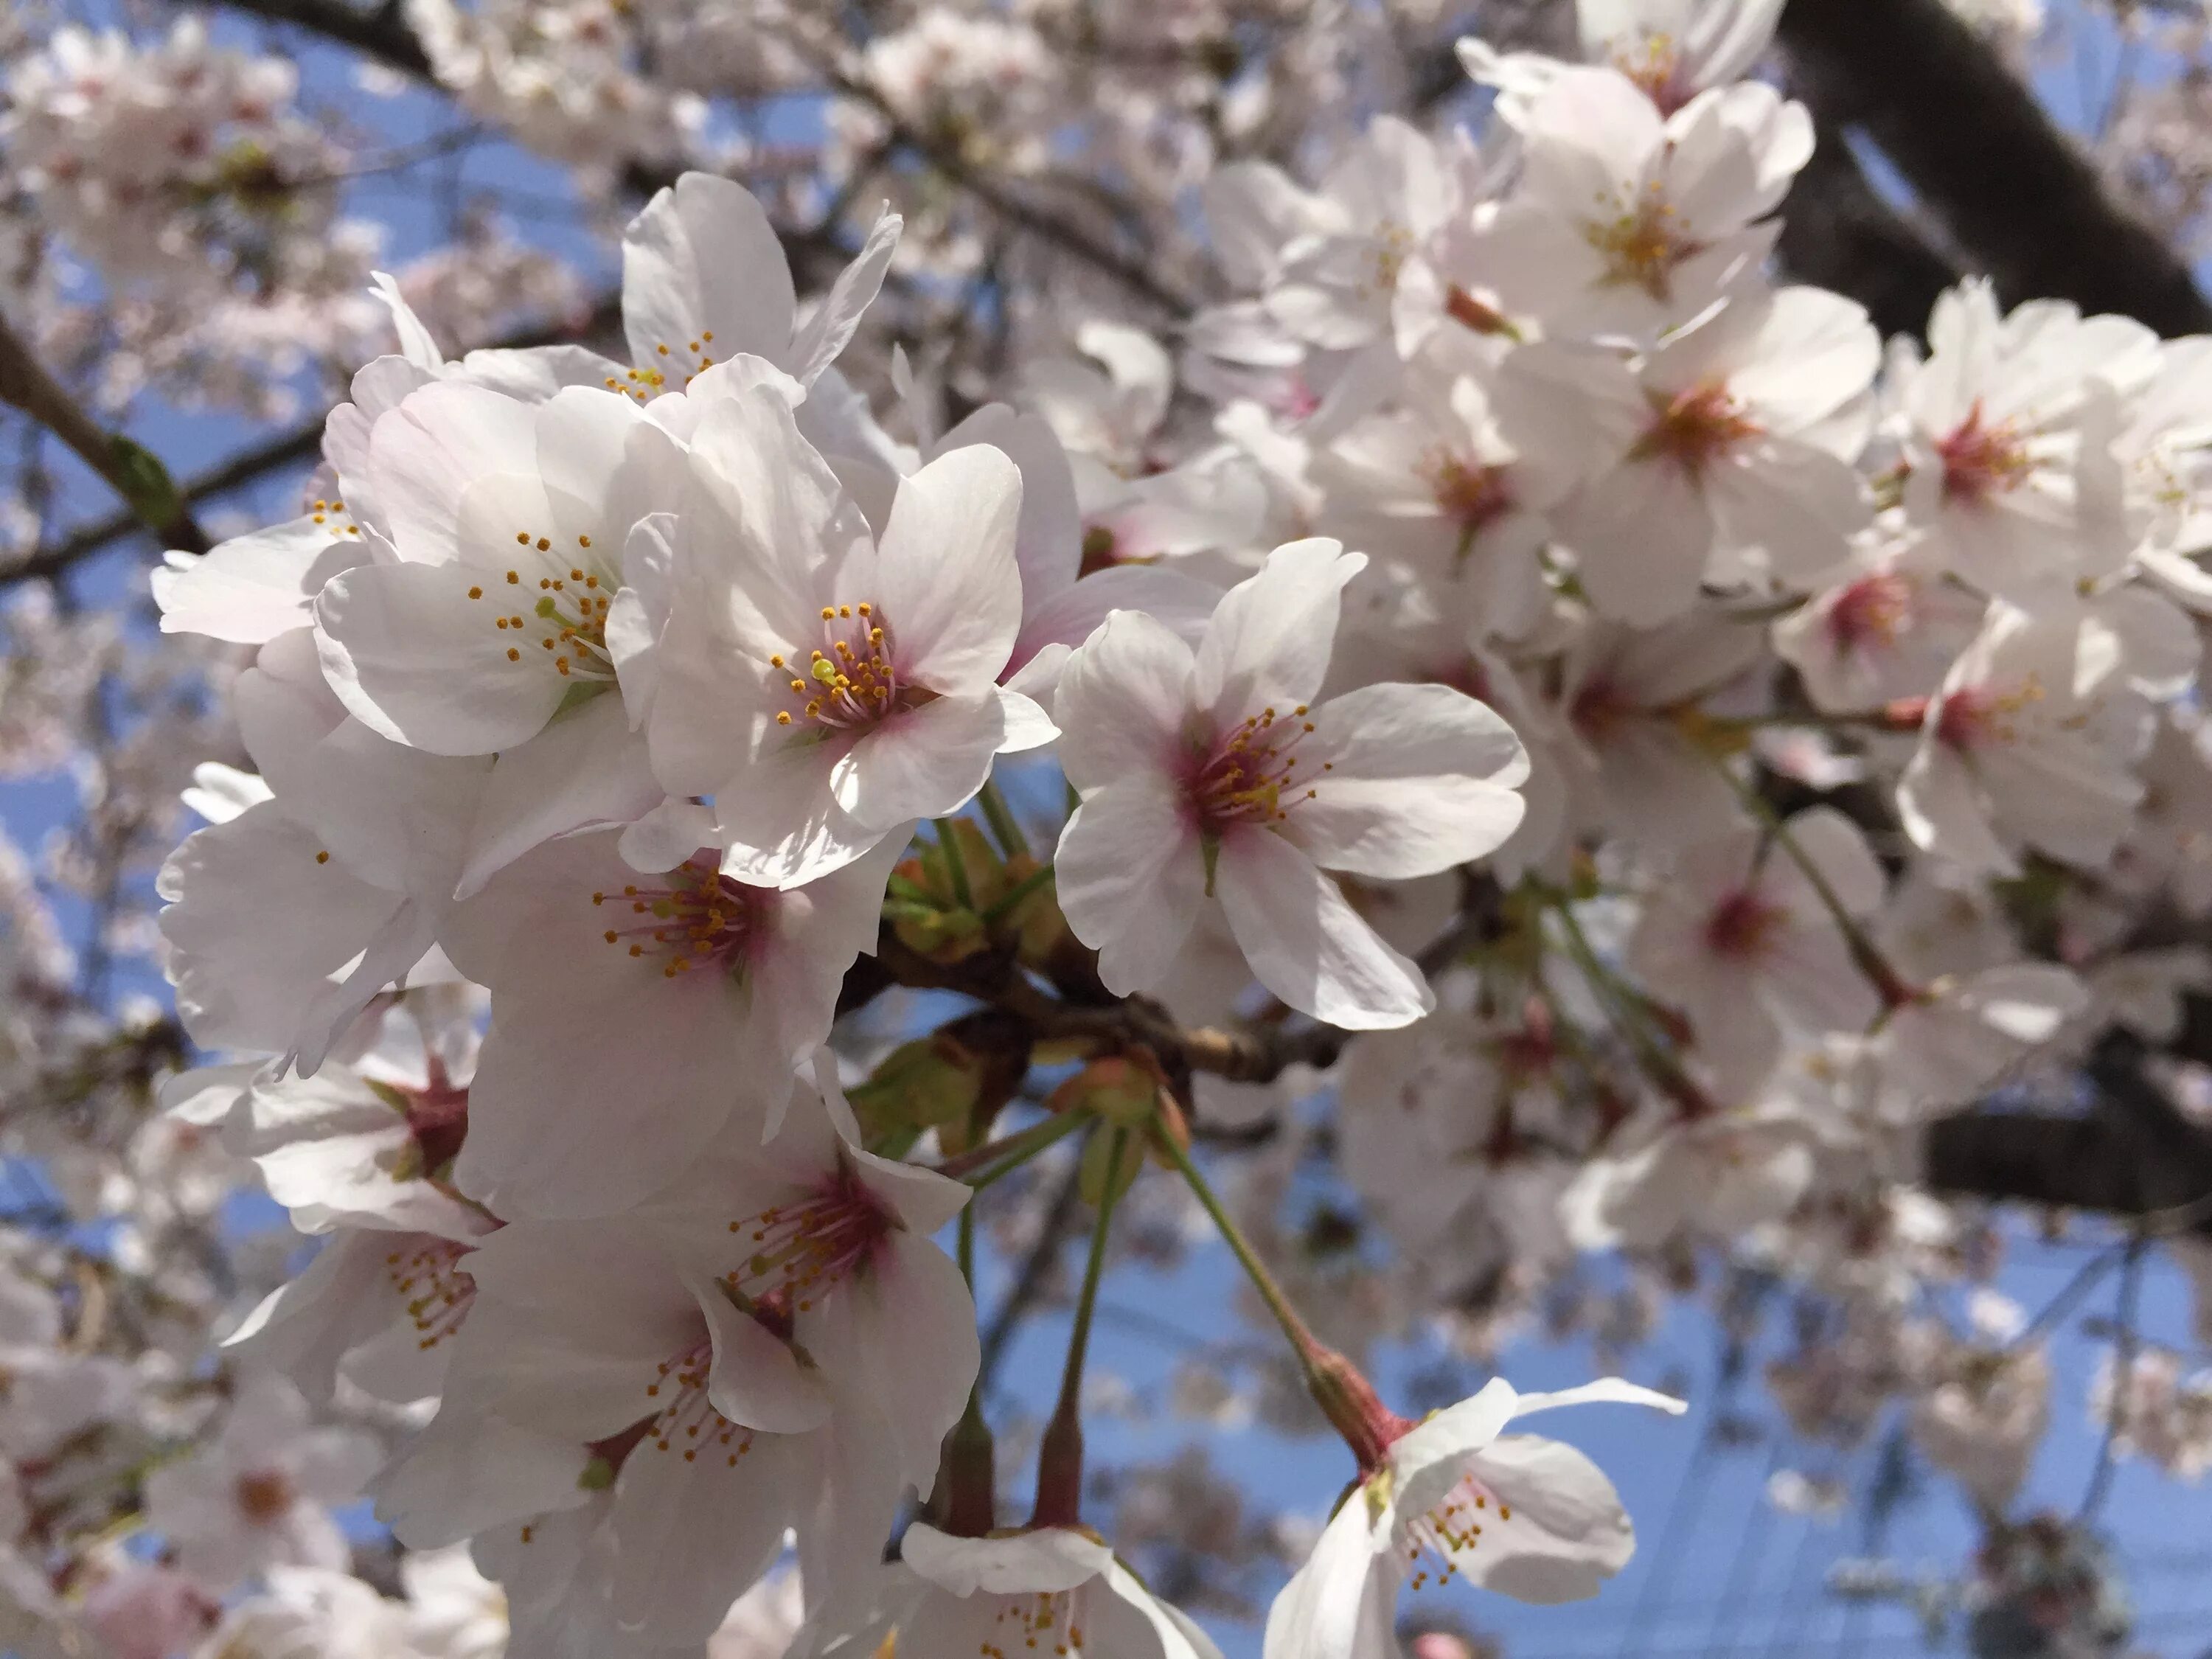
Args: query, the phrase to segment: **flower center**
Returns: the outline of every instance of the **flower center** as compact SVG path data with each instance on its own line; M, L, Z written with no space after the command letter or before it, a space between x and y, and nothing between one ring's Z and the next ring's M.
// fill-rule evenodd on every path
M811 1194L791 1203L772 1206L757 1216L729 1222L729 1231L742 1236L753 1249L742 1266L725 1275L723 1280L749 1304L759 1304L772 1316L805 1313L840 1284L866 1268L896 1224L893 1218L852 1171L842 1165Z
M386 1256L386 1275L394 1291L404 1300L404 1310L417 1333L419 1350L430 1350L460 1328L477 1292L472 1277L459 1265L471 1247L459 1242L428 1235L416 1237L411 1246L394 1249Z
M696 967L708 966L726 973L741 973L774 895L724 876L703 853L666 874L662 886L625 885L619 894L595 890L591 898L594 906L628 903L632 925L607 927L602 936L608 945L624 947L631 957L664 957L663 975L673 979Z
M641 404L663 391L686 388L696 377L713 366L715 361L710 349L714 337L709 330L678 349L665 342L656 343L653 358L644 364L627 370L623 377L609 376L603 380L606 388L630 397Z
M1577 689L1568 710L1570 723L1591 744L1601 746L1616 735L1639 710L1628 696L1608 678L1600 673Z
M1640 289L1656 301L1665 301L1671 297L1671 276L1678 266L1704 250L1704 244L1685 233L1674 207L1666 200L1662 185L1655 180L1611 218L1584 223L1583 239L1604 259L1603 285Z
M1459 525L1468 539L1511 509L1513 502L1504 467L1484 465L1450 454L1440 454L1431 460L1425 470L1437 507L1445 517Z
M1290 720L1281 720L1272 706L1243 721L1208 752L1202 751L1186 784L1187 797L1197 816L1202 833L1217 836L1231 825L1251 823L1265 824L1285 821L1290 803L1315 796L1315 790L1297 791L1296 747L1316 727L1305 717L1309 708L1303 703L1293 708ZM1333 763L1324 762L1321 770L1333 770Z
M2021 439L2008 422L1987 425L1982 403L1977 399L1965 421L1934 445L1943 470L1942 494L1947 502L1979 503L2016 489L2031 477L2035 466Z
M685 1462L696 1462L702 1449L720 1453L730 1468L751 1449L753 1431L726 1419L711 1403L707 1394L712 1363L711 1340L704 1334L689 1348L659 1364L655 1379L645 1390L653 1409L639 1446L663 1453L680 1449Z
M1705 944L1715 955L1738 960L1755 958L1766 950L1787 913L1761 896L1755 890L1745 889L1725 896L1708 915L1705 930Z
M919 688L904 688L898 680L890 623L871 603L822 607L822 641L800 662L797 652L770 656L770 666L787 674L792 707L776 713L776 724L787 727L801 723L831 732L865 732L896 710L917 705L931 695Z
M1462 1569L1462 1558L1477 1547L1492 1510L1492 1494L1471 1475L1466 1475L1431 1509L1401 1525L1401 1541L1411 1572L1410 1585L1415 1590L1447 1584ZM1510 1521L1510 1507L1500 1502L1494 1507L1497 1521Z
M996 1597L1000 1605L987 1638L977 1644L979 1659L1032 1659L1032 1656L1051 1655L1054 1659L1069 1659L1083 1651L1085 1639L1078 1602L1088 1588L1087 1584L1071 1591L1045 1592Z
M1892 644L1910 616L1913 594L1912 583L1901 574L1887 573L1861 577L1839 591L1830 606L1825 625L1836 651L1847 653L1869 646L1884 647Z
M614 573L596 562L573 564L554 556L551 538L520 528L514 536L517 546L524 550L525 562L504 571L504 589L495 584L505 604L494 604L494 629L507 640L506 657L512 665L540 664L561 678L611 684L617 677L604 637L607 617L619 580ZM472 603L486 599L486 589L479 584L467 590ZM579 537L580 558L590 555L591 538ZM534 599L527 598L533 575L537 589Z
M258 1470L240 1474L235 1480L235 1496L240 1511L252 1524L264 1526L274 1524L289 1513L295 1498L290 1480L281 1471Z
M1656 30L1626 40L1617 41L1611 54L1613 67L1646 94L1662 115L1671 115L1684 102L1677 80L1681 61L1678 44L1671 34Z
M1990 742L2012 742L2019 733L2010 717L2043 699L2045 694L2039 680L2031 674L2019 687L2005 692L1990 686L1967 686L1943 698L1936 719L1936 736L1940 741L1955 749L1968 750Z
M1638 459L1664 458L1695 477L1743 441L1759 434L1761 428L1743 413L1742 407L1723 383L1705 383L1664 400L1654 399L1655 419L1631 452Z

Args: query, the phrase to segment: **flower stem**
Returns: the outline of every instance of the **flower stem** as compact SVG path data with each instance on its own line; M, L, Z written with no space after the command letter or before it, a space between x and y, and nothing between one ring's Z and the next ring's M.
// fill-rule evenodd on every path
M1382 1406L1372 1387L1352 1362L1316 1339L1176 1137L1162 1132L1152 1139L1172 1160L1281 1328L1298 1361L1310 1395L1352 1451L1364 1474L1382 1467L1389 1443L1411 1425Z
M1003 854L1010 860L1028 855L1030 849L1024 833L1006 802L994 779L985 781L978 797L978 804Z
M965 1181L978 1192L1027 1162L1085 1122L1089 1115L1078 1110L1056 1114L1041 1122L937 1164L936 1173Z
M1559 894L1553 903L1568 944L1568 953L1594 989L1613 1024L1635 1052L1645 1072L1689 1119L1710 1116L1716 1109L1714 1103L1650 1034L1644 1014L1624 991L1592 946L1566 896Z
M935 820L936 836L939 848L945 866L953 896L961 908L972 911L974 903L967 872L957 842L953 819Z
M1772 836L1814 890L1844 939L1856 967L1880 995L1887 1012L1914 1001L1919 994L1881 951L1856 916L1849 912L1826 877L1797 841L1768 800L1722 763L1716 761L1717 769L1733 788L1746 808Z
M994 924L1014 910L1022 902L1052 879L1054 873L1053 866L1048 865L1031 872L980 913L980 920L988 927Z
M1112 1133L1108 1178L1099 1198L1091 1247L1075 1311L1058 1401L1042 1441L1033 1526L1074 1526L1079 1522L1084 1454L1080 1398L1088 1343L1120 1182L1116 1178L1128 1140L1128 1132L1117 1128L1108 1131L1103 1125L1095 1133Z

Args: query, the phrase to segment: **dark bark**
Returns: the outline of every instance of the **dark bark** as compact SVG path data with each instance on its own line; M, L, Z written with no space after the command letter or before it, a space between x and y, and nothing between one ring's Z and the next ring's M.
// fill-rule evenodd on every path
M2212 313L2186 264L2160 234L2113 198L2088 157L2051 119L2026 86L1942 0L1792 0L1782 16L1778 37L1790 60L1795 84L1826 124L1863 129L1972 264L1990 274L2008 304L2042 296L2071 299L2089 312L2122 312L2169 336L2212 330Z
M1842 293L1864 305L1883 335L1921 334L1937 295L1958 281L1960 272L1922 231L1876 192L1839 128L1823 122L1814 157L1798 177L1784 205L1779 256L1788 276Z

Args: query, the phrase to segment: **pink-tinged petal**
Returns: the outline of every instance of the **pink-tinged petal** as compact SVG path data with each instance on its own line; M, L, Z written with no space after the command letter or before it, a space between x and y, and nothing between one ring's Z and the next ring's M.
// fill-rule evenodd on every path
M865 826L836 804L830 782L846 753L845 744L802 741L766 750L732 788L717 796L716 811L725 851L723 872L750 884L794 888L843 868L898 830L898 826Z
M849 1281L854 1333L866 1376L901 1379L896 1387L875 1391L886 1417L903 1478L926 1495L933 1483L942 1439L959 1419L981 1364L974 1304L957 1264L928 1237L898 1231L884 1240L866 1267Z
M951 696L996 679L1019 631L1023 600L1014 538L1022 500L1022 475L1009 457L988 446L970 446L950 451L900 483L878 548L872 592L839 591L840 603L872 599L889 628L894 660L903 679Z
M1571 1447L1539 1437L1508 1434L1475 1456L1473 1473L1494 1498L1500 1519L1485 1518L1483 1536L1474 1547L1454 1558L1469 1583L1524 1602L1548 1605L1589 1598L1629 1561L1635 1549L1634 1528L1610 1481L1586 1455Z
M615 1434L671 1405L672 1389L661 1386L665 1363L690 1351L705 1334L696 1303L656 1242L639 1231L610 1228L601 1222L514 1222L490 1235L461 1262L474 1280L477 1295L455 1341L447 1410L489 1409L520 1428L587 1443Z
M503 1215L611 1216L676 1180L726 1124L748 1081L733 1076L741 1005L738 988L708 966L668 976L660 960L647 957L629 963L635 970L597 984L598 998L585 1012L551 988L496 1001L471 1091L469 1128L455 1170L456 1183Z
M806 1440L745 1434L742 1431L727 1448L701 1449L692 1462L672 1443L666 1451L649 1438L626 1459L617 1484L612 1518L614 1613L624 1625L650 1626L656 1642L677 1651L697 1651L723 1620L736 1595L762 1577L781 1553L796 1494L803 1487ZM750 1449L738 1455L735 1447L750 1437Z
M1968 763L1945 743L1925 737L1899 778L1896 796L1900 822L1914 845L1971 873L2009 877L2019 874L2018 861L1997 838L1984 811Z
M459 878L454 896L465 900L507 864L541 842L576 830L630 823L667 799L651 772L646 741L629 729L620 697L605 694L550 722L537 735L499 755L487 780L470 837L468 856Z
M748 1313L738 1309L712 1278L686 1276L711 1334L714 1352L707 1393L715 1410L735 1424L775 1434L798 1434L818 1428L829 1417L833 1401L820 1374L801 1362L790 1346ZM699 1448L702 1459L715 1456L717 1449L710 1445Z
M1183 748L1183 727L1191 713L1190 689L1194 663L1193 649L1164 624L1139 611L1123 611L1114 613L1069 659L1060 676L1054 705L1062 733L1059 756L1069 781L1079 791L1096 790L1131 772L1166 775Z
M947 1534L925 1522L917 1522L907 1531L902 1544L901 1557L916 1574L954 1596L1050 1594L1073 1589L1100 1576L1112 1561L1111 1552L1095 1538L1069 1528L1043 1528L1002 1537L969 1539Z
M319 988L289 1048L288 1057L303 1077L313 1075L343 1032L385 988L401 982L434 946L445 912L444 907L411 897L403 902L377 932L363 943L361 955L338 982Z
M311 514L227 541L200 556L175 553L149 578L165 633L192 633L234 643L262 644L283 632L311 624L313 599L330 578L368 559L358 538L333 537L331 526Z
M1270 1610L1263 1641L1263 1659L1343 1659L1346 1655L1388 1655L1396 1648L1396 1598L1405 1573L1386 1530L1379 1533L1370 1523L1367 1488L1352 1491L1322 1533L1311 1557L1279 1593Z
M691 171L655 195L626 228L623 250L623 320L633 362L641 370L657 371L677 390L707 356L720 362L745 352L782 364L791 347L795 295L783 246L758 199L740 184L707 173Z
M192 834L170 857L159 877L159 892L169 902L159 922L171 949L167 964L180 1014L196 1040L210 1048L283 1052L293 1047L328 978L352 960L402 905L402 896L362 881L335 860L316 858L324 849L313 831L291 819L275 802L264 802L229 822ZM236 902L241 891L256 896L251 907Z
M886 211L879 215L859 254L842 271L790 343L784 362L795 379L810 387L823 371L833 363L849 343L865 312L879 293L904 224L901 216Z
M1297 750L1297 775L1311 796L1286 802L1282 831L1322 867L1386 880L1429 875L1486 855L1503 843L1521 822L1525 806L1516 788L1528 775L1528 755L1505 721L1486 706L1447 686L1377 684L1360 688L1324 704L1310 716L1316 729Z
M1389 1449L1390 1466L1401 1486L1401 1510L1411 1516L1439 1500L1459 1479L1466 1456L1491 1444L1516 1415L1520 1395L1504 1378L1494 1378L1474 1395L1431 1414L1395 1441Z
M1223 838L1216 863L1215 884L1238 945L1259 981L1291 1006L1329 1024L1353 1030L1389 1029L1410 1024L1434 1006L1434 999L1418 966L1391 947L1352 908L1335 884L1286 839L1266 829L1237 828Z
M505 597L468 565L452 562L365 566L341 574L325 586L316 603L316 640L327 679L349 713L381 737L437 755L486 755L520 743L543 728L571 684L553 669L538 627L495 629ZM529 614L519 600L510 614Z
M584 1504L591 1496L582 1483L590 1453L578 1440L535 1433L490 1415L471 1415L449 1406L400 1452L371 1488L378 1516L410 1549L446 1548L502 1526Z
M860 825L884 832L897 824L949 815L974 797L989 775L992 759L1007 738L1007 714L997 687L988 686L981 695L941 697L921 707L890 715L853 744L830 775L836 805Z
M713 809L689 799L669 797L623 830L617 847L623 861L633 871L658 874L675 868L702 847L717 844L720 836Z
M1038 416L1018 413L1005 404L993 404L980 409L947 433L936 447L939 454L971 445L988 445L1006 453L1021 471L1022 499L1016 532L1016 553L1025 613L1030 614L1074 583L1081 561L1082 520L1074 477L1067 454L1049 425Z
M369 477L398 553L404 561L446 562L455 556L462 495L472 483L492 474L532 474L536 466L535 407L483 387L457 381L441 381L414 392L391 414L375 422L369 441Z
M1110 990L1120 995L1156 988L1173 967L1204 903L1205 872L1198 835L1178 791L1156 775L1136 774L1095 792L1082 802L1062 831L1054 860L1055 888L1063 913L1078 938L1099 951L1101 976Z
M1678 1398L1613 1376L1557 1391L1519 1394L1514 1399L1511 1417L1515 1419L1536 1413L1570 1406L1601 1403L1641 1405L1679 1417L1686 1412L1686 1403Z
M1041 703L1027 694L1011 686L996 689L996 699L1001 714L1002 731L996 752L1000 754L1022 753L1051 744L1060 735L1059 729Z
M1286 714L1293 706L1310 702L1320 689L1332 653L1344 587L1366 564L1364 555L1346 553L1334 540L1317 538L1285 544L1270 553L1261 570L1224 595L1196 654L1192 699L1225 727L1271 705Z
M1018 670L1048 644L1082 645L1115 610L1147 614L1184 641L1197 641L1223 593L1218 587L1171 568L1146 565L1127 565L1103 570L1066 587L1041 605L1032 605L1009 661L1010 670Z
M1584 489L1558 511L1557 522L1563 538L1577 556L1577 571L1595 607L1604 615L1644 629L1681 617L1692 607L1714 542L1715 526L1705 497L1681 468L1664 460L1628 459Z

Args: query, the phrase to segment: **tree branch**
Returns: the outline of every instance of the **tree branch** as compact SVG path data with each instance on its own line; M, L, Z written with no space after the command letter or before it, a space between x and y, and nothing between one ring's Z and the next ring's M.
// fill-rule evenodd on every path
M58 439L129 505L131 520L143 525L168 545L195 552L204 551L210 543L156 456L129 440L103 428L80 407L72 395L39 362L27 343L0 319L0 402L11 405Z
M1807 100L1830 125L1858 125L1872 138L1967 256L1989 271L2008 303L2045 295L2072 300L2088 311L2125 313L2168 336L2212 330L2212 313L2185 264L2159 234L2109 196L2089 159L2053 122L2026 87L1943 0L1791 0L1778 31Z
M1960 276L1953 264L1874 189L1839 127L1818 122L1818 143L1812 159L1796 180L1785 205L1778 253L1790 275L1847 295L1865 306L1883 335L1922 334L1936 297Z

